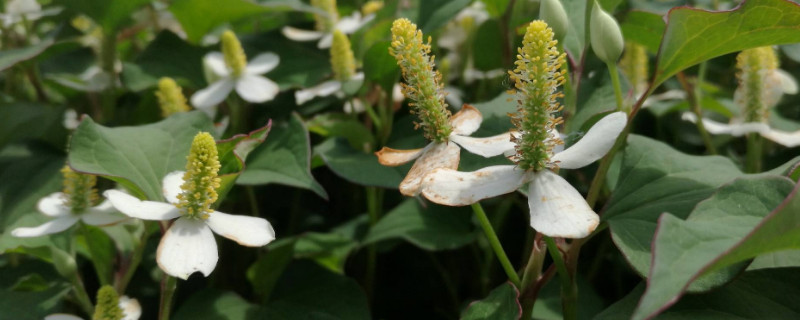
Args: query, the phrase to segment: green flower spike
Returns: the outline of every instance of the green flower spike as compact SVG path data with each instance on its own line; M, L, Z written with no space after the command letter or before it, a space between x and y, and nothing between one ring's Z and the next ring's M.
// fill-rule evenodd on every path
M63 183L64 205L70 209L75 214L84 213L86 209L91 207L98 202L99 197L95 188L96 182L96 176L92 175L81 174L73 171L69 166L64 166L61 170L64 178Z
M97 297L97 303L95 308L95 312L92 319L95 320L121 320L124 316L123 311L119 305L119 298L114 288L108 285L105 285L98 290Z
M742 51L737 57L737 67L740 71L737 75L739 82L739 86L736 91L734 99L737 105L742 108L741 112L745 123L752 122L762 122L766 121L769 115L769 109L774 106L782 93L780 80L776 75L776 71L778 67L778 61L774 49L770 46L765 46Z
M333 40L330 52L331 57L330 61L333 69L336 80L343 82L348 81L356 72L355 60L353 52L351 48L351 44L347 36L337 29L333 34Z
M158 83L158 91L154 92L158 99L162 114L164 118L176 113L186 112L190 110L189 106L187 104L187 100L182 92L182 88L171 78L167 77L162 77Z
M228 30L223 33L221 38L222 46L222 51L225 63L235 77L242 75L247 64L247 59L243 49L239 40L232 31Z
M514 158L521 169L537 171L557 166L549 160L555 146L563 143L555 132L555 127L562 122L562 118L554 115L563 108L556 99L564 95L557 92L557 87L565 81L561 68L565 60L565 54L558 51L556 47L557 41L553 39L553 31L541 19L530 23L526 31L523 41L523 47L518 49L516 68L508 73L515 82L516 94L519 105L518 113L511 120L522 134L514 139L516 144L516 154Z
M215 140L208 132L200 132L194 138L187 160L186 171L183 177L184 183L181 185L182 193L177 196L179 201L177 206L183 210L183 214L187 217L205 220L213 210L211 206L219 198L216 189L220 187L221 180L218 176L218 172L221 166L218 159L218 153Z
M625 51L619 64L623 72L631 84L634 88L634 92L636 97L644 93L647 88L648 82L648 55L644 46L631 42L627 42L625 45Z
M448 121L450 113L445 102L445 96L441 83L441 76L434 68L434 57L430 56L430 37L425 44L422 38L422 32L418 30L416 25L412 23L407 19L396 19L391 27L392 37L390 52L396 59L406 82L403 86L403 94L411 100L412 112L418 115L420 122L416 125L423 128L425 137L436 142L446 142L453 129Z

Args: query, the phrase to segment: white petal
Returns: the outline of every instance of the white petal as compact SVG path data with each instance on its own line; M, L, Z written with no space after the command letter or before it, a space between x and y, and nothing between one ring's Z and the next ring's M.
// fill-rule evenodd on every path
M210 52L204 56L203 61L204 65L206 66L219 77L227 77L230 73L230 72L224 60L224 55L220 52Z
M224 100L232 90L234 86L234 81L229 78L223 78L207 87L196 92L192 95L191 100L192 105L201 109L215 106Z
M432 145L425 150L415 162L399 186L400 193L407 196L415 196L419 194L423 177L435 169L442 168L457 169L460 159L460 147L455 143L431 143Z
M331 33L326 33L320 40L316 46L320 49L326 49L331 47L333 39L333 34Z
M288 38L295 41L310 41L322 38L326 33L315 31L299 29L290 26L286 26L281 29L282 34Z
M704 127L709 133L716 134L728 134L734 136L741 136L748 133L755 132L765 132L769 130L769 126L764 123L732 123L730 124L722 123L706 118L702 119ZM682 119L691 122L696 123L697 119L696 114L689 112L682 113Z
M512 192L516 190L524 183L527 176L525 171L519 169L514 165L489 166L473 172L464 172L443 168L435 169L423 178L422 187L422 194L432 202L452 206L460 206L472 204L481 200Z
M66 129L71 130L75 130L79 126L80 122L78 115L78 113L73 109L67 109L64 114L63 125Z
M450 117L450 123L453 127L453 133L460 135L468 136L473 133L479 128L482 121L482 114L475 108L467 104L464 104L460 111Z
M124 314L123 318L120 320L138 320L141 316L142 311L141 306L137 299L133 299L123 295L123 296L119 297L119 301L118 305L122 310Z
M65 216L54 219L35 227L25 228L17 228L11 231L12 236L19 237L34 237L56 233L63 231L76 223L80 219L76 216L68 215L70 216Z
M341 82L337 80L330 80L321 83L313 87L306 89L302 89L295 92L295 98L298 105L304 104L306 102L311 100L315 97L319 97L328 96L340 90L342 86Z
M775 142L787 147L793 147L800 146L800 131L790 132L786 132L773 129L769 130L761 133L762 136Z
M603 157L611 148L614 144L616 139L624 128L627 122L627 115L623 112L615 112L606 116L593 125L583 138L572 146L561 152L554 155L551 160L559 162L558 166L567 169L581 168Z
M548 170L535 172L529 188L528 202L531 216L530 225L537 231L550 237L577 238L585 237L595 230L599 222L599 217L588 205L579 192L560 176Z
M214 269L218 260L217 245L211 230L204 221L194 219L180 218L174 223L162 237L157 250L157 261L160 268L168 274L186 280L192 273L200 271L206 278Z
M787 72L781 69L776 70L777 75L780 79L783 93L788 94L798 94L798 85L794 77Z
M257 75L266 73L272 70L279 64L280 60L279 56L271 52L263 53L258 55L247 63L245 71L249 74L255 74Z
M211 229L216 233L227 238L235 241L239 244L245 246L256 247L263 246L275 239L275 233L270 223L265 219L257 217L238 215L231 215L215 211L210 214L206 222Z
M355 11L352 15L340 18L336 23L335 28L345 34L352 34L364 25L373 19L375 15L369 15L363 18L362 20L360 12Z
M169 203L173 204L177 204L178 200L177 196L183 191L181 187L184 182L183 177L186 171L174 171L167 174L162 180L162 192L165 198Z
M73 315L67 314L53 314L45 317L44 316L44 320L84 320L81 318Z
M65 195L61 192L57 192L49 195L45 197L40 199L37 203L37 210L45 215L52 217L58 217L70 215L72 210L64 205Z
M236 91L246 101L254 103L262 103L274 99L280 90L276 83L268 79L261 76L245 74L236 81Z
M160 221L173 219L180 216L180 212L178 208L171 204L153 201L143 201L135 197L121 191L112 189L104 192L104 196L108 199L117 210L131 217L146 220L155 220Z
M433 144L430 144L424 148L415 149L407 150L402 150L385 147L374 153L378 158L379 163L385 166L398 166L404 164L421 156L423 152L430 148Z
M111 213L100 210L89 209L86 213L79 215L80 219L85 223L90 225L99 226L103 226L115 224L130 218L129 217L119 213Z
M451 141L459 144L463 148L474 154L480 155L487 158L503 154L506 152L515 148L515 143L511 141L511 132L506 133L489 137L477 138L453 134L451 134L450 139Z

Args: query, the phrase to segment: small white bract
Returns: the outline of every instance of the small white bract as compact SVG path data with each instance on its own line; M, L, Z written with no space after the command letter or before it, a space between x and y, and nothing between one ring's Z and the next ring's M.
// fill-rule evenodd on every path
M291 40L301 42L319 40L317 47L320 49L326 49L331 47L333 39L333 31L338 30L347 35L352 34L369 22L376 16L373 14L367 15L362 17L361 13L357 11L351 15L340 19L335 24L333 30L325 31L306 30L295 28L290 26L286 26L281 29L282 34Z
M12 231L12 235L16 237L36 237L60 232L69 228L80 220L87 224L97 226L101 226L114 224L128 218L118 214L110 202L106 200L96 206L85 209L83 212L74 213L71 209L64 204L65 195L61 192L55 192L39 200L37 204L37 210L43 214L54 219L36 227L25 227L17 228Z

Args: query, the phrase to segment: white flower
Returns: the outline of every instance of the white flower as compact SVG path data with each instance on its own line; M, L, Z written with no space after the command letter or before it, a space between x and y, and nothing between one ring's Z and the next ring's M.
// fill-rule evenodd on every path
M372 20L376 16L372 14L362 17L360 12L356 11L352 15L339 19L335 24L334 29L327 32L311 30L306 30L295 28L290 26L286 26L281 29L282 34L288 38L295 41L311 41L320 39L317 45L319 49L325 49L331 47L333 38L333 31L338 30L347 35L353 33Z
M473 153L486 157L499 155L515 145L511 141L511 132L484 138L474 138L468 136L478 129L482 121L482 114L473 107L465 104L460 111L452 116L449 121L453 128L452 132L449 137L449 142L443 143L431 142L425 148L409 150L399 150L386 147L375 153L380 164L388 166L398 166L416 159L415 163L399 186L400 192L407 196L415 196L419 194L423 177L434 169L441 168L457 169L460 158L460 146Z
M582 238L590 234L599 223L599 217L586 202L579 192L560 176L550 170L530 171L521 170L515 165L501 165L488 167L472 172L461 172L451 168L443 168L435 169L425 176L422 182L422 195L436 203L453 206L469 205L484 199L515 191L525 184L529 182L528 201L531 217L530 224L536 231L551 237ZM562 151L555 150L550 160L562 169L572 169L584 167L601 158L611 149L617 137L626 126L627 116L622 112L615 112L604 117L591 128L582 139L570 147ZM504 146L506 152L513 151L514 144Z
M37 20L44 16L57 15L61 10L61 8L51 8L43 10L40 5L36 0L10 0L5 3L5 12L0 15L0 19L6 28L13 24L24 20L31 21Z
M335 79L325 81L313 87L295 91L295 95L296 103L299 105L311 100L316 97L320 97L329 96L335 94L343 96L342 90L343 82ZM356 81L363 82L364 78L363 72L358 72L351 77L349 81Z
M742 136L746 134L756 132L760 134L764 137L784 146L789 147L800 146L800 131L792 132L787 132L771 128L767 122L745 122L738 117L730 118L730 123L723 123L706 118L702 119L704 127L709 133L716 134L728 134L734 136ZM764 102L769 109L775 105L783 94L796 94L798 91L798 85L791 75L780 69L776 69L774 73L764 73L761 69L766 91ZM684 120L696 123L698 118L694 113L686 112L681 115ZM742 92L738 87L734 94L734 101L740 104Z
M214 270L218 260L217 246L212 231L245 246L258 247L265 245L275 239L275 233L269 222L262 218L238 215L231 215L216 211L209 213L206 219L184 217L182 210L176 207L183 182L184 171L175 171L164 177L162 185L164 196L168 203L153 201L144 201L117 190L108 190L104 194L116 209L131 217L147 220L165 221L177 218L161 239L157 252L157 261L160 268L170 275L186 280L192 273L200 271L206 277Z
M67 229L79 221L82 221L87 224L97 226L101 226L114 224L128 218L118 214L109 201L104 201L96 206L88 208L80 212L73 212L72 209L65 204L67 197L63 192L55 192L39 200L37 204L37 210L43 214L54 219L36 227L23 227L14 229L11 234L16 237L36 237L60 232Z
M211 109L224 100L233 89L246 101L254 103L262 103L273 99L280 90L277 84L261 75L274 69L279 64L280 58L275 54L270 52L257 55L254 59L248 61L241 75L235 76L225 62L225 58L221 52L211 52L204 57L204 65L219 78L208 87L198 91L191 97L191 104L197 109Z
M141 316L141 307L137 299L132 299L126 296L120 296L118 305L123 310L123 316L120 320L138 320ZM73 315L67 314L53 314L45 317L44 320L84 320L81 318Z

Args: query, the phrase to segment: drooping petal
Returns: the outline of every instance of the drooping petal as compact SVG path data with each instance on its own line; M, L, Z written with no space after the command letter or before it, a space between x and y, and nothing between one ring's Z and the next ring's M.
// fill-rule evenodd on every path
M581 168L603 157L611 148L614 144L616 139L624 128L627 122L627 115L623 112L615 112L606 116L597 122L586 134L583 138L573 145L565 150L554 155L550 160L559 162L558 166L567 169Z
M112 225L131 218L127 216L119 213L110 213L102 210L98 210L88 209L87 211L79 216L82 221L87 224L97 226L101 226Z
M278 85L274 82L262 76L246 74L236 81L236 91L246 101L254 103L262 103L274 99L280 90Z
M469 205L484 199L515 191L524 183L527 176L526 172L519 169L514 165L489 166L473 172L463 172L445 168L436 169L424 176L422 184L422 194L431 201L440 204L452 206L460 206Z
M730 124L722 123L706 118L702 119L704 127L709 133L716 134L728 134L734 136L741 136L748 133L755 132L765 132L769 130L769 126L764 123L732 123ZM697 119L696 114L689 112L682 113L682 119L688 121L696 123Z
M279 56L271 52L267 52L258 55L248 62L246 66L246 73L258 75L266 73L272 70L279 64L280 60Z
M290 26L286 26L281 29L281 33L289 39L296 41L310 41L319 39L323 37L326 33L316 31L299 29Z
M780 78L782 91L786 94L798 94L798 85L796 81L792 75L785 71L781 69L776 69L777 76Z
M223 78L207 87L196 92L191 96L191 104L197 108L207 108L215 106L224 100L233 89L235 82L229 78Z
M593 232L599 223L599 217L589 206L579 192L560 176L548 170L544 170L535 173L529 187L528 202L531 216L530 225L537 231L550 237L577 238L583 238Z
M65 195L61 192L57 192L49 195L45 197L40 199L37 203L37 210L45 215L52 217L59 217L69 215L71 214L71 209L65 206L64 203Z
M155 220L160 221L173 219L180 216L180 212L178 208L171 204L153 201L143 201L135 197L121 191L112 189L104 192L104 196L108 199L117 210L131 217L146 220Z
M244 246L256 247L263 246L267 244L275 239L275 233L270 223L265 219L257 217L238 215L231 215L215 211L211 213L206 221L211 230L218 234L234 241Z
M311 100L315 97L319 97L328 96L340 90L342 86L342 82L335 80L330 80L321 83L313 87L306 89L302 89L295 92L295 100L298 105L304 104L306 102Z
M47 316L46 317L45 315L44 320L85 320L81 318L73 315L67 314L52 314Z
M220 52L210 52L204 56L203 61L204 65L206 66L219 77L228 77L230 71L225 63L223 54Z
M333 34L332 33L328 33L324 35L323 36L318 43L317 46L320 49L327 49L331 47L332 45L333 38Z
M453 127L453 133L460 135L468 136L473 133L479 128L482 121L482 114L475 108L467 104L464 104L460 111L450 117L450 122Z
M162 193L167 201L172 204L178 204L178 200L177 196L184 191L180 188L184 182L183 177L186 171L174 171L167 174L162 180Z
M133 299L123 295L123 296L119 297L119 306L122 310L124 314L123 318L120 320L138 320L141 316L142 311L141 306L137 299L133 298Z
M335 25L335 28L345 34L351 34L358 30L364 25L374 19L375 15L367 15L362 20L360 12L355 11L352 15L340 18Z
M433 146L433 144L430 144L424 148L415 149L407 150L402 150L385 147L374 153L378 158L379 163L385 166L397 166L402 165L421 156L426 150Z
M787 147L793 147L800 146L800 131L790 132L786 132L773 129L769 130L761 133L762 136L777 143Z
M426 149L415 162L399 186L400 193L407 196L415 196L419 194L421 188L422 178L433 170L439 168L444 168L457 169L460 159L460 147L455 143L432 143L432 146L426 148Z
M487 158L503 154L510 150L514 150L515 146L515 143L511 141L511 132L501 134L489 137L477 138L453 134L450 137L450 141L457 143L463 148L474 154L480 155Z
M67 229L76 223L79 219L77 216L70 215L66 216L62 216L44 223L35 227L23 227L12 230L11 234L15 237L36 237L60 232Z
M206 278L214 269L218 260L217 245L211 230L204 221L186 218L180 218L169 228L160 241L157 251L157 262L160 268L168 274L186 280L192 273L200 271Z

